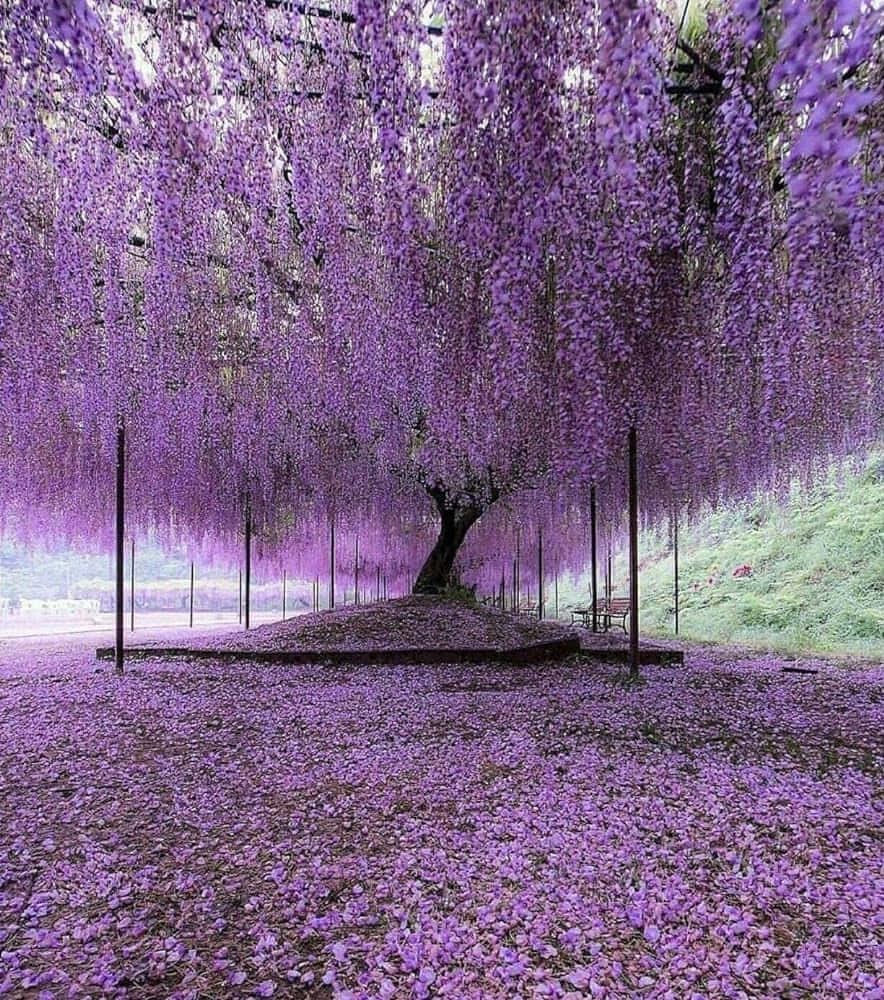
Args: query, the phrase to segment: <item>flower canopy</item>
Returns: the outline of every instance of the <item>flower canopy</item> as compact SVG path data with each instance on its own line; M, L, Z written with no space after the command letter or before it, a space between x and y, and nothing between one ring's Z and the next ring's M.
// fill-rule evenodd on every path
M426 548L427 490L492 508L471 536L462 558L477 578L499 579L501 540L513 527L557 524L555 560L578 559L588 486L596 485L606 532L615 527L625 504L625 441L631 425L640 441L642 510L650 521L700 500L734 497L876 439L884 407L884 6L871 0L742 0L713 7L690 44L678 32L678 13L650 0L452 0L435 4L366 0L326 8L277 0L24 0L3 4L0 36L0 512L20 529L98 538L108 524L116 430L123 422L128 447L128 516L132 525L235 545L247 497L268 553L300 552L305 566L319 558L330 516L361 528L361 551L405 568Z

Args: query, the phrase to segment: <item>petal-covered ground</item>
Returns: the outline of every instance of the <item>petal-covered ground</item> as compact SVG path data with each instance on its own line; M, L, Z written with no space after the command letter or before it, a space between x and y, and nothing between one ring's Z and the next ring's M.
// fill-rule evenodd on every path
M97 668L87 648L27 646L0 650L0 992L13 997L572 998L872 998L884 996L884 803L880 771L884 717L884 667L849 671L823 663L817 675L782 674L777 659L731 661L694 651L681 669L646 668L644 687L626 688L614 667L594 665L305 668L138 662L122 680Z

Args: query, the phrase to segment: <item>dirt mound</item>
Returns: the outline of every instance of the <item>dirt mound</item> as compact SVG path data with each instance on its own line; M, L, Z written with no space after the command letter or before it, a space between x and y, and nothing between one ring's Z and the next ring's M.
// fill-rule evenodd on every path
M414 595L375 604L345 607L296 617L260 626L251 630L214 636L203 635L176 641L176 647L259 652L421 650L505 650L560 640L574 633L561 625L441 597ZM164 645L159 639L137 643L142 648Z
M264 625L249 632L226 636L217 642L218 648L260 650L336 650L513 648L562 638L568 631L558 625L444 598L429 596L410 596L376 604L325 611Z

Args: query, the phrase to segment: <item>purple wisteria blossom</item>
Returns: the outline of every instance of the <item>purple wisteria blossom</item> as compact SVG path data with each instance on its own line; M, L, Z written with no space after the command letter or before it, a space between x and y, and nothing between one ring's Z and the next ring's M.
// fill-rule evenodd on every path
M514 536L546 531L561 567L584 562L587 492L595 484L605 553L622 529L627 429L639 432L641 513L649 522L816 472L824 459L861 452L881 433L884 262L884 93L881 4L811 0L715 5L689 49L707 93L673 91L677 24L656 0L568 0L552 5L529 0L445 0L432 11L413 1L365 0L333 10L255 0L147 4L139 0L20 0L5 9L0 38L0 513L19 535L103 539L109 530L116 431L126 427L127 525L229 555L240 550L245 508L252 514L258 551L310 579L327 567L330 522L399 588L413 581L433 540L432 514L451 521L435 584L447 582L452 557L469 580L491 590L508 571ZM354 553L341 551L342 574L354 567Z

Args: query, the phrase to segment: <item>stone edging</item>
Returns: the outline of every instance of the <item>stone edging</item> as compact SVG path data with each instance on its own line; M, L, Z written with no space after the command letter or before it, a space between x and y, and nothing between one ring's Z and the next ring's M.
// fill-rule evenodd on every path
M264 650L192 648L183 646L133 646L124 648L124 659L178 658L219 660L229 662L282 663L292 665L447 663L478 663L485 662L526 663L563 658L580 652L580 638L574 634L563 638L511 648L430 649L318 650ZM114 659L114 647L99 647L96 651L97 660L110 660Z

